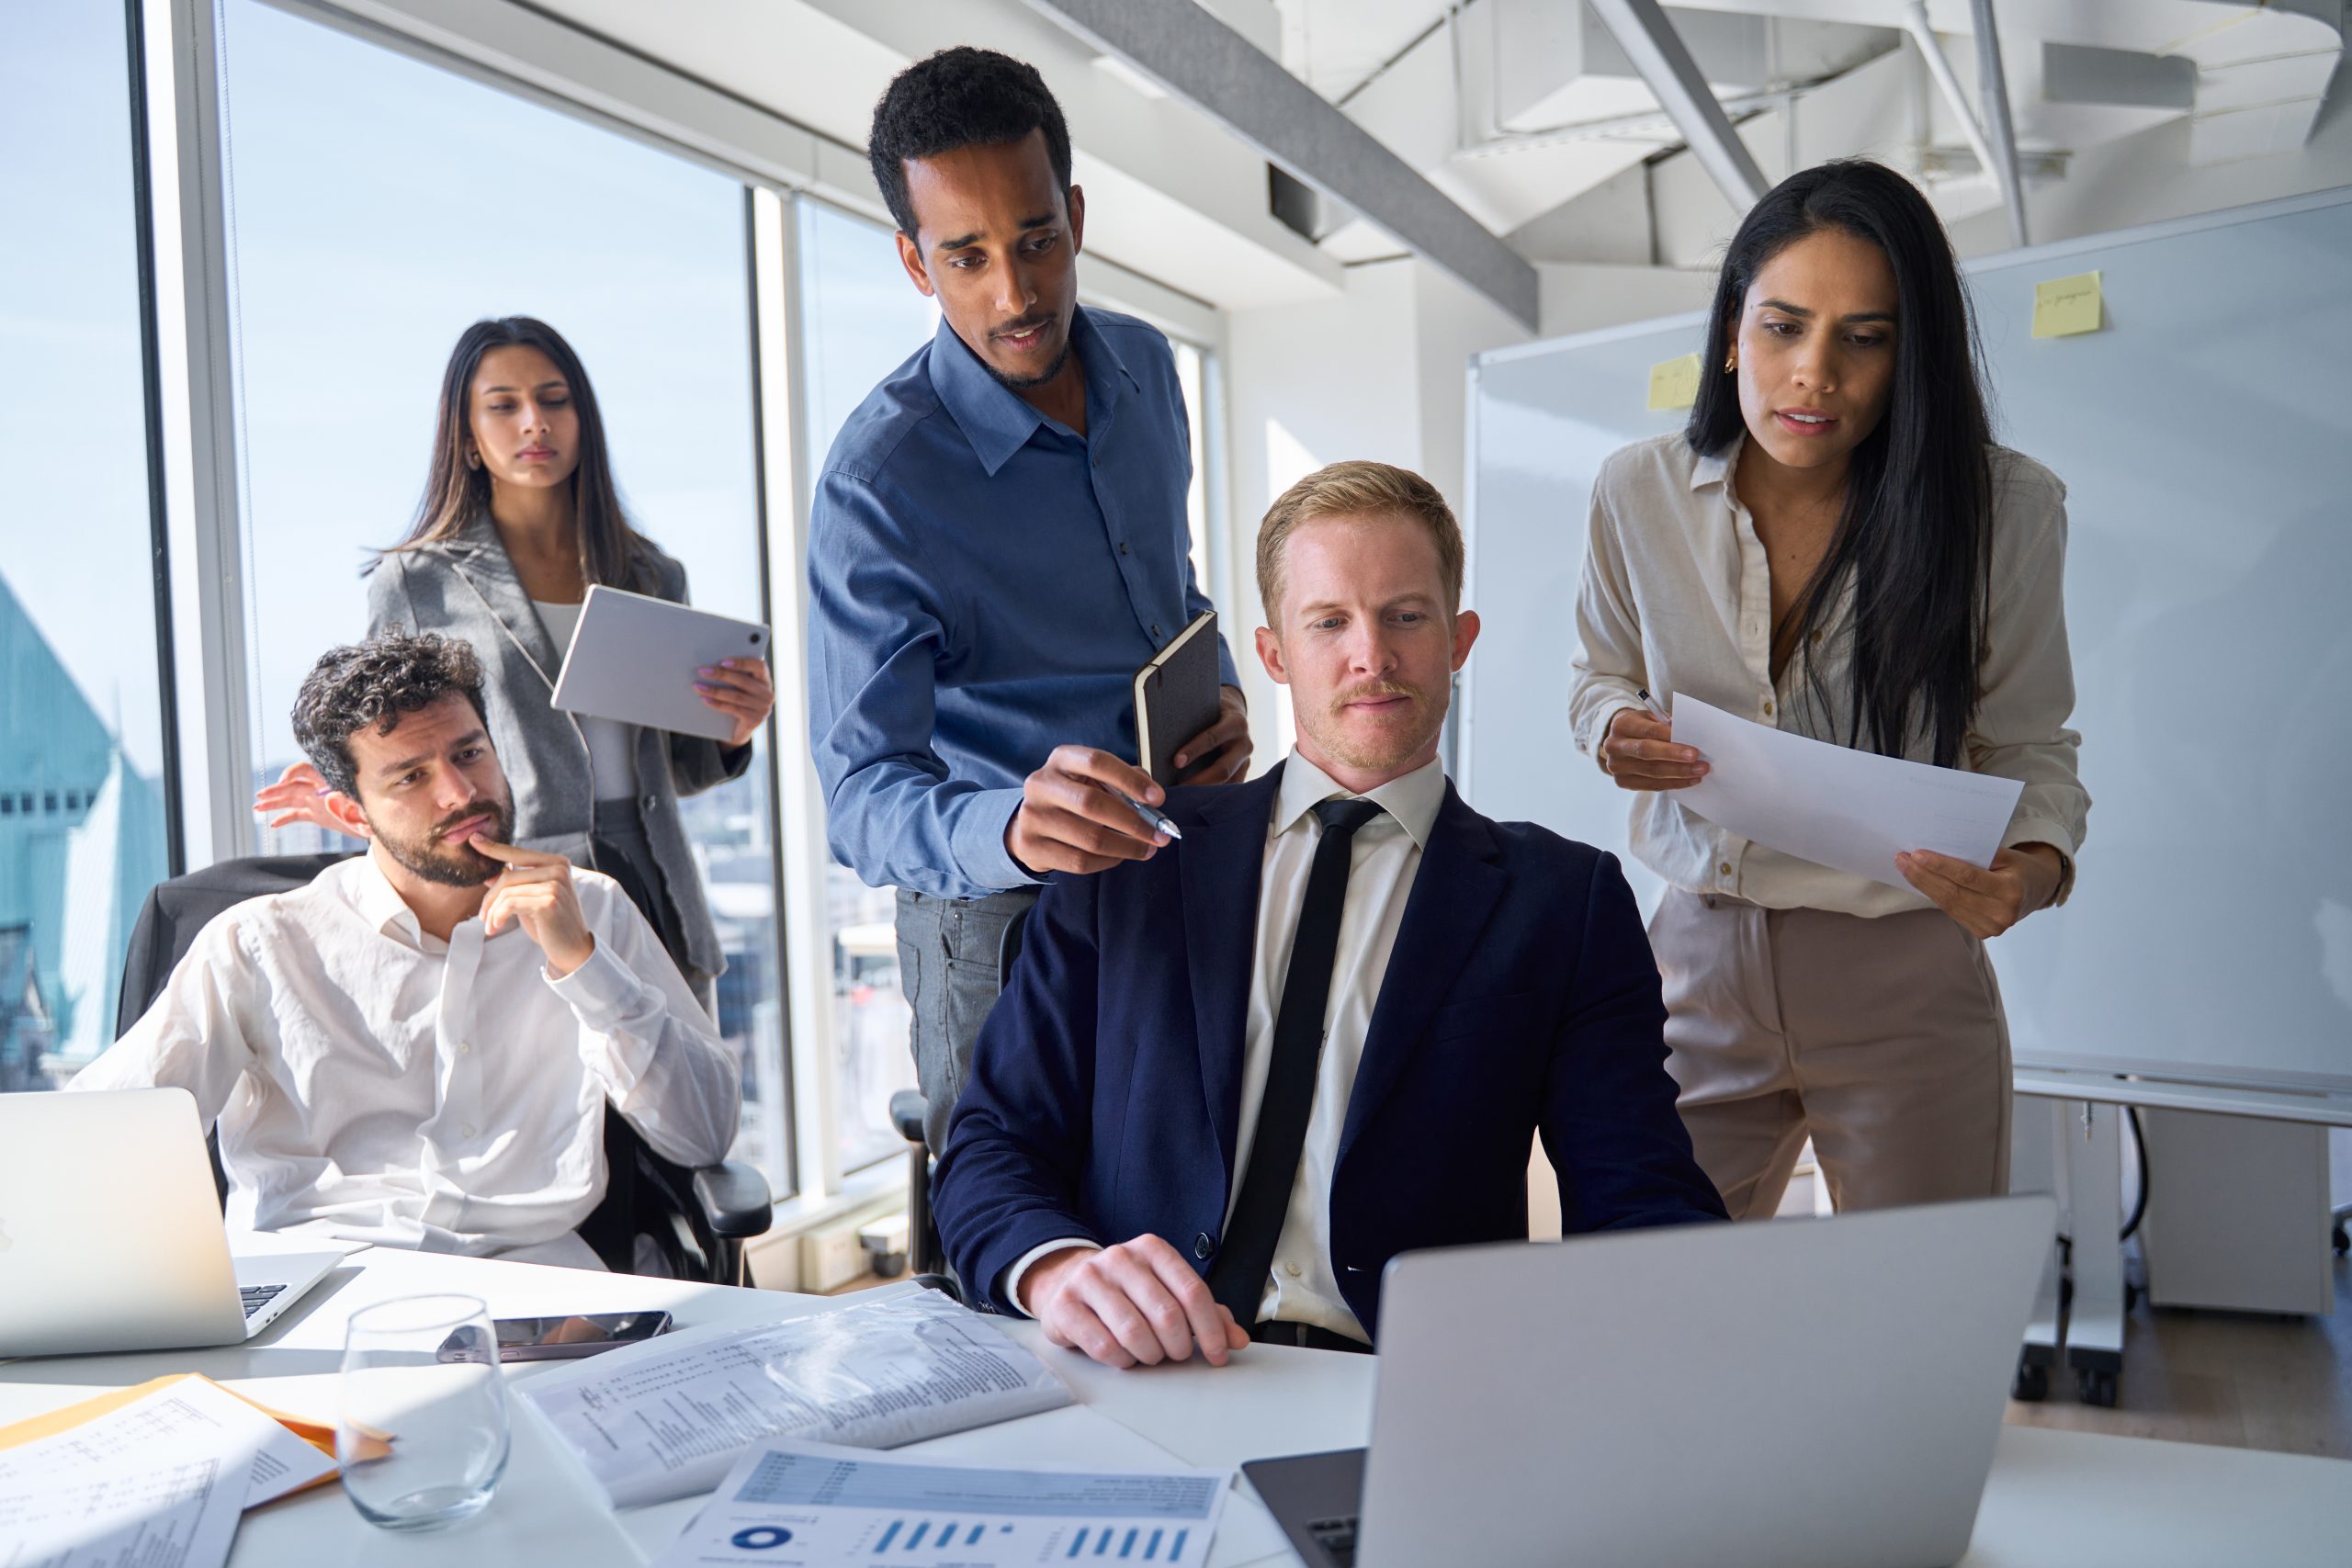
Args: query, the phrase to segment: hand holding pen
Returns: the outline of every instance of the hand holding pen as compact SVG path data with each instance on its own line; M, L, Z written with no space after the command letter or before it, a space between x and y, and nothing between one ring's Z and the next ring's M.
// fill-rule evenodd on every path
M1645 688L1636 692L1645 709L1620 708L1611 717L1598 750L1600 766L1622 788L1639 791L1669 790L1689 787L1706 776L1709 766L1697 750L1672 741L1672 720Z
M1147 860L1176 834L1173 824L1155 809L1165 802L1166 793L1147 773L1110 752L1081 745L1060 746L1023 782L1023 799L1005 829L1005 845L1017 863L1035 876L1052 872L1092 874L1125 861Z

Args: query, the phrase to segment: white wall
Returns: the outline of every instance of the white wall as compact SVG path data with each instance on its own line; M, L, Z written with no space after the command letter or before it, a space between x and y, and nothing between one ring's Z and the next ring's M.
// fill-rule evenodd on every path
M1541 336L1550 338L1703 309L1710 299L1716 277L1712 269L1538 263Z
M1250 701L1257 769L1270 765L1288 749L1288 706L1251 651L1251 630L1264 623L1254 578L1255 538L1266 508L1287 486L1319 466L1348 458L1374 458L1420 472L1458 505L1462 492L1467 361L1476 352L1527 340L1527 332L1479 297L1416 259L1399 258L1350 267L1340 299L1229 313L1226 346L1230 538L1236 591L1231 603L1220 606Z

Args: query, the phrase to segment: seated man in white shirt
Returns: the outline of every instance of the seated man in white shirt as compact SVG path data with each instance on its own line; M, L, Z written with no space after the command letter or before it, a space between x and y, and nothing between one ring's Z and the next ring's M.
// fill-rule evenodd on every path
M663 1157L694 1168L726 1156L741 1113L739 1068L650 927L611 878L508 843L514 804L482 717L482 666L467 643L433 636L387 635L322 657L303 683L292 716L296 739L330 786L329 809L370 848L295 891L245 901L206 925L149 1011L68 1087L75 1090L175 1086L190 1090L207 1124L218 1120L232 1229L306 1232L364 1243L599 1269L596 1254L575 1234L606 1190L602 1120L609 1101Z

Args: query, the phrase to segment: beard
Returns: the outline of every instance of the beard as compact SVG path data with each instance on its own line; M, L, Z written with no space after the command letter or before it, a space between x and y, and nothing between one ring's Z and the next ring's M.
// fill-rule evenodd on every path
M979 357L979 362L988 374L1001 386L1016 393L1044 386L1053 381L1065 368L1070 357L1073 346L1069 333L1065 328L1059 349L1050 365L1043 373L1033 377L1023 377L1008 375L984 357Z
M1419 687L1393 681L1373 682L1336 694L1317 714L1300 710L1299 726L1323 754L1345 767L1374 772L1385 771L1410 758L1434 739L1443 722L1444 707L1430 704ZM1350 704L1385 695L1406 698L1408 705L1400 716L1377 726L1346 725L1341 717Z
M495 799L479 798L447 818L422 838L408 840L388 832L370 820L369 825L377 840L396 863L419 878L436 885L456 887L476 887L492 880L503 869L503 863L474 850L469 842L444 843L442 834L458 824L486 814L491 819L482 833L502 843L511 841L514 818L511 795Z

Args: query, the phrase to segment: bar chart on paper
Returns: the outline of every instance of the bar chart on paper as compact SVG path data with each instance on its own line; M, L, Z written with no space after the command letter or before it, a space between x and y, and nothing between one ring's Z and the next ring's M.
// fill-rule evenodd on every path
M1189 1534L1184 1529L1151 1528L1147 1534L1141 1527L1081 1527L1077 1529L1062 1557L1069 1559L1086 1557L1173 1563L1184 1561ZM1093 1529L1092 1543L1089 1548L1090 1528ZM1163 1539L1167 1548L1165 1555L1160 1555Z
M883 1455L824 1445L778 1443L746 1454L662 1562L663 1568L791 1563L794 1568L876 1563L900 1568L1009 1568L1062 1563L1185 1565L1205 1559L1233 1475L1218 1471L1115 1471L1072 1467L1001 1468Z

